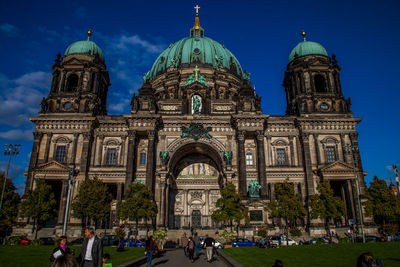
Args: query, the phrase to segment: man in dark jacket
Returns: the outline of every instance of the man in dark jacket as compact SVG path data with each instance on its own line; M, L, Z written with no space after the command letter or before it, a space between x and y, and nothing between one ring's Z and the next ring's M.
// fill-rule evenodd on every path
M78 258L81 265L81 266L86 267L102 267L103 249L102 240L98 238L95 234L94 229L91 227L87 227L85 230L85 237L86 237L82 245L82 249L80 254Z

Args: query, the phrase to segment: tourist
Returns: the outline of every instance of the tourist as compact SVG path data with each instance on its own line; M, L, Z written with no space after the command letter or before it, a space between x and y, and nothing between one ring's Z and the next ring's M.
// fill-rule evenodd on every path
M200 242L201 242L197 232L196 231L193 239L193 240L195 244L195 252L196 258L198 258L200 253Z
M149 236L149 237L146 242L145 253L147 257L147 266L151 266L152 262L153 254L155 254L157 250L155 241L153 240L153 236Z
M94 228L90 227L87 227L84 233L86 238L85 239L82 245L82 249L78 258L80 262L83 267L101 267L102 265L103 253L103 249L102 240L95 235L95 233Z
M194 261L194 257L195 243L192 237L190 237L187 244L187 250L189 257L189 261L193 263Z
M53 251L50 257L50 261L53 262L54 262L55 259L66 254L72 254L70 249L67 245L67 237L65 236L61 236L57 241L57 246Z
M376 260L376 264L374 264L373 259L373 257L371 253L369 252L365 252L367 253L362 253L357 259L357 267L382 267L382 263L380 259L379 258Z
M207 233L206 238L204 241L204 246L206 247L207 261L207 262L211 262L213 257L213 249L215 242L216 241L212 238L208 236L208 234Z
M187 248L188 238L186 237L186 233L184 232L180 240L180 247L184 248L184 253L186 257L188 256L187 252Z
M56 258L52 265L52 267L79 267L79 264L77 260L70 254L65 254Z

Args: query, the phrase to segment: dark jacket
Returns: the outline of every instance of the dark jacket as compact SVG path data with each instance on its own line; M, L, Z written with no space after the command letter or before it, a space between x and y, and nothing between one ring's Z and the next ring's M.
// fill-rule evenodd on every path
M69 247L66 247L66 248L65 252L60 246L56 246L58 247L54 248L53 252L52 252L50 257L50 261L53 262L55 259L53 255L53 254L59 250L63 256L64 255L67 254L71 254L71 251Z
M92 248L92 256L93 262L95 267L102 267L103 249L102 240L96 236L95 237ZM82 249L80 254L79 255L78 260L82 266L85 260L85 256L89 239L87 238L86 237L82 245Z

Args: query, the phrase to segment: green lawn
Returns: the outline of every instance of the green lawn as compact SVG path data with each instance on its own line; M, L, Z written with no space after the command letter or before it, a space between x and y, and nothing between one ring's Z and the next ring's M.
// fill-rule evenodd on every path
M42 267L51 266L51 262L49 260L50 254L52 253L54 246L0 246L0 266L25 267L38 266ZM117 252L115 247L110 247L106 246L108 247L104 247L104 253L109 253L111 257L110 261L115 266L139 257L144 256L144 248L125 248L125 252ZM81 248L80 246L75 246L70 248L75 250L75 256L79 255Z
M350 244L312 245L284 247L269 249L263 249L256 247L230 248L222 250L223 252L238 261L246 267L255 266L259 267L264 266L272 266L275 260L279 259L283 261L285 267L318 266L332 266L337 267L346 266L356 266L357 257L364 252L372 252L374 259L379 258L383 261L383 266L400 266L400 242L386 242L382 243Z

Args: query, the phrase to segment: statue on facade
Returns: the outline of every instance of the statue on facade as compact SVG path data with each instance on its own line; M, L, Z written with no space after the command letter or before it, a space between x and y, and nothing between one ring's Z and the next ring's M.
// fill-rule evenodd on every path
M45 97L43 97L40 106L41 104L41 111L42 113L46 113L48 110L48 104Z
M163 150L162 152L161 150L159 155L161 160L162 165L165 166L167 165L170 158L169 152L168 150L166 151Z
M252 197L260 197L260 191L261 187L258 182L257 180L251 180L249 183L248 188L249 196Z
M192 98L192 114L200 114L201 112L202 107L201 103L201 99L198 95L194 95Z
M223 158L227 166L231 166L232 164L232 160L233 152L231 151L223 151Z

